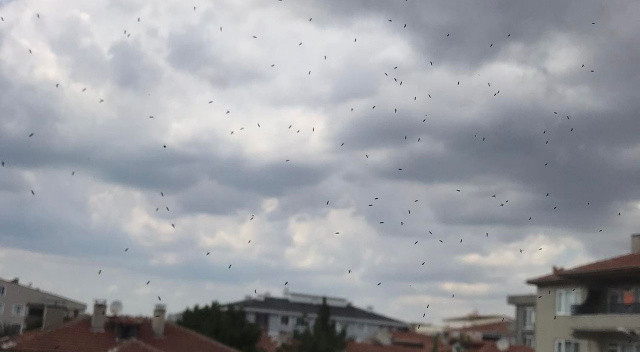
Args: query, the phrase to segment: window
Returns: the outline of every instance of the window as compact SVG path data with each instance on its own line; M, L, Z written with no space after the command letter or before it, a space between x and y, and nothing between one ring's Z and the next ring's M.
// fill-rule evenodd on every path
M535 321L535 308L533 307L525 307L524 310L524 328L529 329L533 329Z
M530 335L526 335L525 337L524 335L524 344L529 347L534 348L535 348L535 341L534 337Z
M281 319L281 325L288 325L289 323L289 317L287 316L282 316Z
M305 319L302 317L297 317L296 320L296 325L299 326L305 325Z
M622 293L623 303L625 305L630 305L634 303L635 303L635 293L633 289L631 288L625 288L627 289L623 289Z
M4 296L5 292L5 287L2 285L0 285L0 296Z
M15 304L17 305L13 305L12 314L12 315L17 316L23 316L24 314L24 307L23 305Z
M556 292L556 315L571 315L572 311L572 306L580 304L582 299L581 291L578 289L558 289Z
M633 352L640 351L640 345L629 344L621 343L609 343L607 346L606 352Z
M554 352L579 352L579 345L577 341L567 340L556 340L555 343Z

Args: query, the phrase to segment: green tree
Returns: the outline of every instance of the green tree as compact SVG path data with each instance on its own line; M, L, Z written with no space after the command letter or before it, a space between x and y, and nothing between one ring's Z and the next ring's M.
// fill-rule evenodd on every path
M244 352L257 352L256 345L260 338L261 334L260 328L255 324L250 323L245 319L244 312L231 306L223 308L216 301L211 304L201 308L197 305L192 309L187 309L177 323L182 326L198 332L229 346L236 348Z
M330 321L330 309L324 297L323 302L319 309L317 317L312 330L307 326L303 332L295 332L292 345L284 347L283 350L290 350L300 352L334 352L343 351L346 345L346 332L343 328L339 333L336 329L335 323Z

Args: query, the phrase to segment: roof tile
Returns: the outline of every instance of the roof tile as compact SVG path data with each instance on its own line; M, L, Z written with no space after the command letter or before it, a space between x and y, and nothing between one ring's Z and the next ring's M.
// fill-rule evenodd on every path
M131 318L127 317L115 319L111 318L104 332L92 332L90 325L90 317L82 316L66 324L43 331L37 331L23 334L17 337L15 347L11 350L19 352L151 352L238 352L237 350L190 330L169 322L165 323L164 337L158 338L154 336L150 319ZM140 324L136 339L118 340L112 323L135 322Z

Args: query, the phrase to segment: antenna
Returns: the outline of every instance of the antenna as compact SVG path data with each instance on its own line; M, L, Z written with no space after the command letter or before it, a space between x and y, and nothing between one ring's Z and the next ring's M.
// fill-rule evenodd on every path
M111 303L110 308L110 310L113 315L116 316L122 312L123 306L122 302L119 300L115 300Z

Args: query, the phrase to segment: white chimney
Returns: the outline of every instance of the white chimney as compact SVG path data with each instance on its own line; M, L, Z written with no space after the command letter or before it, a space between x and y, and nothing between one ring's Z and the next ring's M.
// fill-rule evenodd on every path
M152 321L152 329L155 337L163 337L164 334L165 322L166 306L163 304L156 304L153 314Z
M636 254L639 253L640 253L640 233L636 233L631 235L632 249L632 253Z
M106 300L102 299L95 299L94 304L93 313L91 319L91 325L92 331L103 332L106 321L106 311L107 307Z

